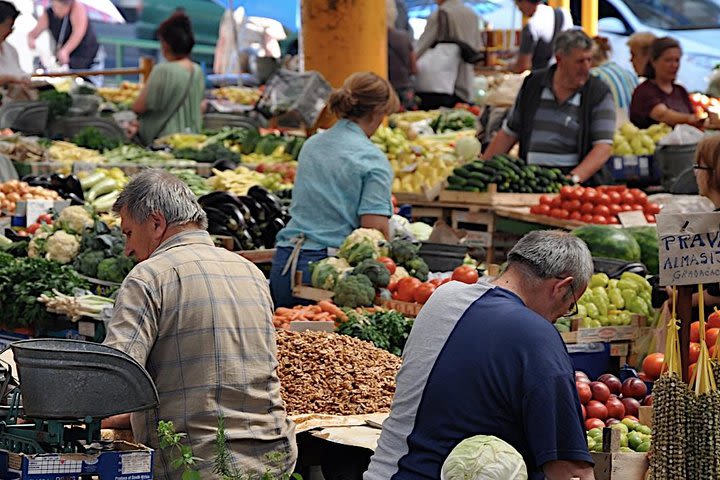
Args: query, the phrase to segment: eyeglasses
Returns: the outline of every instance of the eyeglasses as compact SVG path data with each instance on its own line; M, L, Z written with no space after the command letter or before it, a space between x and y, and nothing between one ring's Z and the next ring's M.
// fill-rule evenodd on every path
M573 299L573 303L567 313L562 316L564 317L573 317L577 316L578 312L577 298L575 294L574 288L572 282L569 285L571 293ZM557 279L564 280L564 277L554 277Z
M694 170L702 170L711 171L712 169L712 168L707 166L698 164L694 164L693 167Z

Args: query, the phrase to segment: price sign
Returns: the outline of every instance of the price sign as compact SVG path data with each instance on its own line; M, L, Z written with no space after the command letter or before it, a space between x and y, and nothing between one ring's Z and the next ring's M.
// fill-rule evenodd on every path
M620 222L623 227L631 227L644 226L648 225L647 220L643 211L628 211L626 212L621 212L617 214L618 218Z
M661 214L656 216L659 241L659 254L660 284L664 286L673 285L695 285L699 283L715 283L720 282L720 212L691 214L685 213Z

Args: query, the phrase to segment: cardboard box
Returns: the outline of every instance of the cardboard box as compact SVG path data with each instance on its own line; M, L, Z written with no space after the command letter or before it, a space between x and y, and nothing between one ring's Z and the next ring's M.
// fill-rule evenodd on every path
M7 478L16 478L20 480L79 480L90 475L96 475L103 479L126 480L151 480L153 476L153 463L154 451L147 447L122 441L114 441L114 451L104 451L94 454L38 454L32 455L12 453L4 450L0 450L0 474ZM12 473L16 477L8 477Z

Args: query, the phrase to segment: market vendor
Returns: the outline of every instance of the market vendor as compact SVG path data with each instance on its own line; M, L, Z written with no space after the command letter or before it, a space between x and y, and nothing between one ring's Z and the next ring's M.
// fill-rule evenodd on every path
M441 467L454 447L464 440L479 435L492 435L512 445L523 456L530 480L594 479L592 461L588 452L581 408L575 386L574 370L566 348L552 323L562 315L577 314L576 299L582 295L593 272L592 257L584 242L569 233L557 231L534 231L522 238L509 253L506 271L493 281L470 284L451 282L438 288L423 307L415 321L405 347L390 415L384 422L379 442L363 480L386 480L392 478L441 479Z
M528 70L537 70L549 67L553 61L553 44L558 34L573 27L573 22L569 10L558 7L554 8L544 4L542 0L516 0L515 4L525 17L529 18L528 22L522 27L521 38L518 55L514 63L511 67L511 71L515 73L522 73Z
M259 479L269 469L274 479L292 473L297 455L293 423L286 416L277 375L276 343L272 321L272 302L265 277L255 265L236 254L215 246L206 230L207 217L191 190L176 177L162 170L150 169L137 174L124 189L112 209L120 215L122 230L126 238L125 254L141 261L122 282L104 343L125 352L146 368L158 389L159 405L158 409L131 413L130 418L135 440L155 449L154 478L180 480L184 471L170 467L174 453L160 448L157 435L158 420L172 421L177 432L185 433L194 456L201 458L198 464L199 478L213 478L213 459L216 453L216 434L219 416L223 415L231 465L250 477ZM122 424L123 418L111 418L104 426ZM268 456L275 458L270 466Z
M56 43L55 57L60 65L66 65L75 70L99 69L103 68L104 60L104 52L98 43L94 29L89 20L86 7L81 2L74 0L51 0L50 5L41 15L36 25L28 34L28 44L31 49L35 49L38 36L44 31L49 30Z
M160 25L157 31L163 55L167 61L154 67L147 82L143 87L132 107L133 111L139 115L139 130L138 135L140 142L147 145L157 138L169 134L189 131L199 133L202 127L202 108L205 80L201 67L190 59L190 55L195 42L190 20L184 13L177 11Z
M524 81L513 108L501 130L499 130L484 153L483 158L490 159L497 154L507 153L519 140L520 158L524 159L528 164L559 168L577 183L604 184L608 181L604 166L611 155L616 116L613 97L609 89L602 80L590 75L593 40L580 30L575 29L562 32L556 37L555 48L556 64L547 69L533 71Z
M651 125L658 123L664 123L671 126L682 124L688 124L700 127L705 120L695 112L690 102L687 90L675 82L680 66L680 60L682 53L679 42L671 37L662 37L654 40L650 50L650 59L647 65L645 75L648 80L637 86L633 94L630 109L630 121L639 128L647 128Z
M337 249L347 235L359 227L378 229L388 237L389 219L392 215L391 192L393 172L387 158L370 139L386 115L399 109L399 100L391 84L372 72L353 73L346 79L342 88L335 90L329 98L328 107L339 119L333 127L308 139L300 152L290 211L291 221L277 236L277 251L274 257L270 277L270 286L275 307L290 307L304 302L292 296L295 271L303 272L303 283L310 283L309 263L329 256L328 249Z
M23 71L19 63L19 58L16 49L6 41L9 35L13 32L15 21L19 15L19 12L12 3L2 0L0 0L0 86L7 86L13 84L19 84L29 86L30 82L29 76Z

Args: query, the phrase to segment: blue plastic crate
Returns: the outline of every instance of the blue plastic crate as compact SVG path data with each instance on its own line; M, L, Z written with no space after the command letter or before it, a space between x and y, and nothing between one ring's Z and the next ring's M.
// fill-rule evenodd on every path
M591 380L595 380L601 375L610 371L610 343L594 342L596 343L583 343L566 345L568 350L574 369L585 372Z
M647 156L627 155L623 156L611 156L608 161L607 165L614 179L623 181L634 180L646 180L659 181L661 177L661 172L659 166L652 155Z

